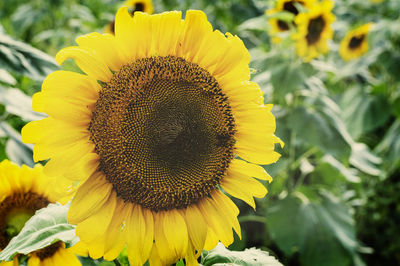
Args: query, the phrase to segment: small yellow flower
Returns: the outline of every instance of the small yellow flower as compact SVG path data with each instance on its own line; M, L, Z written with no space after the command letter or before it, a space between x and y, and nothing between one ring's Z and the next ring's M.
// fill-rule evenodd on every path
M58 202L65 203L72 197L63 191L68 191L69 184L55 178L51 178L43 174L43 167L37 164L33 169L23 165L21 168L17 165L7 160L0 162L0 251L6 247L9 242L23 227L28 219L38 210L45 207L50 203ZM65 249L65 244L61 242L57 242L47 247L29 254L28 265L33 266L60 265L66 265L77 266L81 264L74 254L73 249ZM19 265L17 255L12 262L0 262L0 266L12 266Z
M278 0L274 9L266 10L266 15L271 16L279 12L286 11L291 13L295 16L299 15L299 11L295 4L301 5L308 9L310 9L315 1L316 0ZM272 37L273 42L277 43L281 41L281 37L275 36L278 34L289 30L290 26L287 22L276 18L269 18L269 24L271 25L271 29L270 33ZM293 21L293 26L297 26L296 25Z
M298 32L292 36L297 41L296 46L298 55L305 58L306 62L312 59L317 57L321 54L329 52L327 41L331 39L333 35L333 31L330 24L335 20L335 16L331 13L334 3L329 0L325 0L322 2L314 5L308 12L297 15L295 19L295 22L298 28Z
M368 49L367 35L371 28L374 23L367 23L356 29L349 31L343 39L340 44L340 48L339 52L342 58L347 61L357 58L364 54Z

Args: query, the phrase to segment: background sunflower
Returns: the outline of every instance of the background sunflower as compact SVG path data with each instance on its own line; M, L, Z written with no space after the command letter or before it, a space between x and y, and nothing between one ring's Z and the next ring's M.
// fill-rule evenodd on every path
M261 180L268 188L268 196L262 199L254 198L256 209L233 197L233 201L240 211L238 216L242 238L235 236L229 250L217 248L200 256L199 260L203 265L241 260L251 264L250 255L256 253L259 261L267 251L285 265L355 265L363 262L367 265L399 265L400 241L393 236L399 235L399 178L400 139L399 106L400 101L398 68L400 55L399 16L400 2L392 0L374 4L370 1L337 0L331 12L337 19L332 26L334 33L328 52L307 62L296 54L296 41L286 37L278 46L272 43L265 11L276 7L276 0L213 1L209 0L167 1L155 0L154 5L155 13L171 10L202 9L214 28L240 36L250 53L251 79L259 84L263 92L265 103L274 103L272 112L276 118L277 134L285 143L285 148L275 147L282 156L275 164L262 166L275 180L271 183ZM43 119L43 115L32 111L30 105L31 96L40 90L43 79L51 72L60 69L52 59L61 48L75 45L75 37L95 31L102 33L104 25L111 21L123 1L99 0L32 1L22 0L2 0L0 4L0 98L0 157L33 166L31 146L22 143L19 132L28 121ZM344 61L339 52L339 44L350 28L366 22L374 22L374 30L368 33L368 51L356 60ZM80 257L83 265L112 265L116 263ZM62 64L65 70L80 71L71 59ZM128 266L127 251L123 250L117 259L121 265ZM255 246L258 250L242 250Z
M65 203L71 197L67 195L68 188L59 184L64 184L43 174L43 167L37 164L33 169L23 165L21 168L7 160L3 160L0 165L0 250L4 249L13 237L19 233L28 219L38 210L45 207L50 203L58 201ZM28 265L40 266L53 265L82 265L71 249L65 249L65 244L61 242L57 242L52 245L40 250L38 250L28 255L27 261ZM15 256L13 262L0 262L1 266L14 265L19 265L18 256Z
M331 12L334 5L334 1L326 0L317 4L313 5L309 11L300 14L295 18L295 22L298 27L298 32L292 36L297 41L296 46L298 55L305 58L308 61L320 55L328 52L328 41L333 37L333 31L330 24L335 20L335 16Z
M269 32L273 38L273 42L280 42L282 39L275 35L284 32L289 31L291 27L296 27L294 20L291 22L285 21L279 18L273 16L280 12L284 11L293 14L294 18L300 13L299 6L305 9L311 9L316 0L306 0L302 1L292 0L277 0L275 8L266 10L265 13L268 16L273 17L268 19L271 29Z
M373 23L368 23L348 32L341 42L340 44L340 48L339 52L342 58L347 61L353 59L357 58L367 52L368 48L367 35L371 28Z

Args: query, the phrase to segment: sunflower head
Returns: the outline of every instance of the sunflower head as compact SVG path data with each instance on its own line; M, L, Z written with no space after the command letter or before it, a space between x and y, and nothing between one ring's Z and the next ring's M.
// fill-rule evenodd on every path
M296 46L298 55L305 58L306 62L324 53L327 53L329 49L327 42L333 37L333 31L330 24L336 19L331 12L334 4L331 0L324 0L324 1L314 5L312 7L308 12L299 14L294 20L298 27L298 32L292 36L296 41Z
M64 203L71 198L70 194L64 191L72 191L71 187L67 182L46 176L43 172L43 167L37 164L33 169L23 165L21 168L7 160L0 162L0 250L4 249L12 238L18 234L25 224L36 211L47 206L49 203L53 203L57 201ZM71 250L67 250L62 242L58 242L41 250L36 251L29 255L28 265L47 265L52 262L58 265L66 265L62 263L69 265L81 265L75 255ZM14 260L14 265L18 265L18 259L16 256Z
M153 14L154 10L152 0L126 0L123 5L123 6L128 7L128 9L129 13L133 16L135 12L144 12L149 14ZM115 34L115 19L109 23L104 29L104 32L107 33L111 34Z
M89 248L89 254L94 258L115 259L126 244L131 265L141 265L148 260L153 265L170 264L183 257L189 265L195 264L203 249L211 249L220 241L227 246L233 242L233 229L240 237L240 228L237 218L239 211L233 202L221 190L245 201L255 208L254 197L264 197L267 192L265 186L253 177L271 182L271 178L259 164L271 164L281 156L273 150L276 143L284 144L274 135L275 119L271 112L272 105L264 105L263 93L257 84L250 81L249 54L242 41L236 36L213 30L204 13L200 11L187 11L184 21L178 11L152 15L137 11L133 17L126 6L117 12L115 24L115 35L93 33L77 38L78 46L65 48L57 54L56 59L60 64L68 58L73 58L86 75L61 70L53 73L44 80L41 92L33 96L33 108L51 116L42 120L29 123L22 131L23 141L35 144L34 160L51 159L44 168L49 175L61 174L67 179L81 182L68 213L69 222L77 224L76 233Z
M296 17L300 12L298 5L303 6L305 8L310 9L315 1L316 0L278 0L276 4L275 8L268 10L265 12L267 16L270 16L280 12L284 11L292 13ZM290 26L289 23L285 21L281 20L277 18L270 18L269 23L271 27L270 33L273 37L274 42L280 42L281 39L275 35L280 34L278 33L289 31L291 26L296 27L296 23L293 21Z
M368 49L367 35L374 23L368 23L359 27L348 32L341 42L340 44L340 48L339 52L342 58L347 61L357 58L364 54Z

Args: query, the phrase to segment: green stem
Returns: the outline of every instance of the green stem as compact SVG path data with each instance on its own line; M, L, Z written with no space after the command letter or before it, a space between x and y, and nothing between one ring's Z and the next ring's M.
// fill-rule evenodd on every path
M122 266L120 262L119 263L118 259L114 259L113 261L116 266Z
M248 215L246 216L242 216L238 217L238 219L240 223L245 222L255 222L264 223L265 225L266 221L266 218L262 216L252 215Z
M293 170L297 169L300 165L302 160L309 157L314 154L318 151L318 148L314 147L311 148L305 152L291 164L291 166L292 170Z

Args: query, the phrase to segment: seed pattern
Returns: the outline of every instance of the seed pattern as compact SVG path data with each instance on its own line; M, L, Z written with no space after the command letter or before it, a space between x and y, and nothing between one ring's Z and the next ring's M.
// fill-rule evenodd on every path
M140 59L123 67L114 74L110 82L104 83L94 109L89 128L91 139L100 158L100 168L119 196L125 201L139 204L154 211L184 208L209 195L218 185L234 155L234 143L235 125L228 99L222 91L217 81L208 72L197 65L175 56L155 57Z

